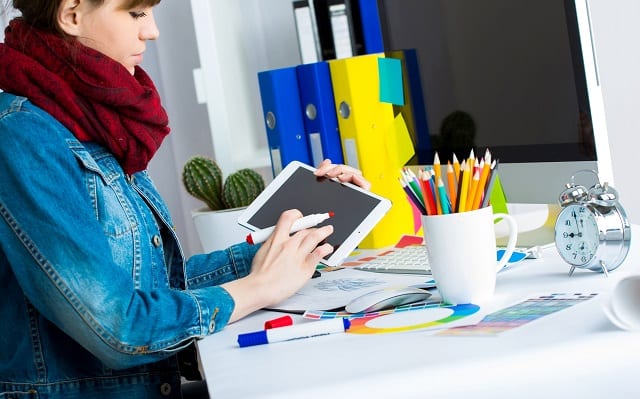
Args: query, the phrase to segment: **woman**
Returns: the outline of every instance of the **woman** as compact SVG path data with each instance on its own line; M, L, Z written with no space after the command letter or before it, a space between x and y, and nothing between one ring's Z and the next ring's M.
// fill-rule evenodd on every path
M332 251L331 245L321 243L333 231L331 226L305 230L289 236L290 225L302 215L295 209L283 213L272 236L258 248L242 244L209 254L197 255L184 262L168 211L146 172L146 166L169 130L167 118L152 82L140 66L147 41L159 37L152 10L161 0L13 0L13 6L23 14L6 29L5 43L0 45L0 132L0 318L5 326L0 337L0 397L106 398L180 397L180 376L175 355L195 340L213 333L256 310L277 303L291 295L311 277L318 261ZM368 182L353 168L324 161L316 173L368 187Z

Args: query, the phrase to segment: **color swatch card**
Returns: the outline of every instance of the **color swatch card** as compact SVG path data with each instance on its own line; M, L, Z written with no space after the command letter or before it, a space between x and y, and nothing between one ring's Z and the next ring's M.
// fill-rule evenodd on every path
M480 312L480 307L474 304L455 305L435 304L427 302L423 303L400 306L393 309L363 314L350 314L343 312L317 312L309 311L304 313L303 317L311 319L325 319L337 317L350 317L351 327L345 332L355 334L376 334L415 331L438 331L444 328L459 326L473 325L479 321L482 316Z
M467 336L496 335L506 331L514 329L546 316L568 308L593 298L598 294L592 293L553 293L555 294L537 296L487 315L478 323L474 325L464 326L451 328L440 332L436 335L445 336Z

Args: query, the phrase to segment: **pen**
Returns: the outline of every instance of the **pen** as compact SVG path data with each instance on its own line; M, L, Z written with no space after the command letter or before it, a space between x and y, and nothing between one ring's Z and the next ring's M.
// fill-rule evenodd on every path
M289 341L326 335L334 333L343 333L350 327L351 323L348 318L335 318L324 320L304 323L272 329L240 334L237 340L239 347L245 347L285 341Z
M311 214L298 219L291 225L290 235L298 231L316 226L327 219L334 216L334 212L327 212L329 213L315 214ZM271 235L275 228L275 225L267 228L255 231L247 235L246 240L249 244L257 244L263 242Z

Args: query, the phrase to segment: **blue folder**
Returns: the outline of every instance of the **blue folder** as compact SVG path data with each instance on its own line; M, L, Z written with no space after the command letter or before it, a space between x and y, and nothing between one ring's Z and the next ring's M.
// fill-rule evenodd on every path
M365 54L371 54L384 52L384 48L380 18L378 7L377 0L358 0L359 9L360 13L362 34L363 36Z
M273 175L275 176L290 162L296 160L308 164L312 163L308 147L307 136L305 132L300 101L296 66L283 68L259 72L258 77L260 93L267 136L267 141L269 146Z
M329 158L334 163L344 163L334 99L330 70L327 62L319 62L296 66L299 85L300 101L302 108L303 119L313 166L317 166L324 159Z

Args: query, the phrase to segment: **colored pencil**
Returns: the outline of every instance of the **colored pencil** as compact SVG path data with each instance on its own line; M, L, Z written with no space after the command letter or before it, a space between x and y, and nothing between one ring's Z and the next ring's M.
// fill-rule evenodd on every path
M424 190L426 194L426 205L427 211L429 215L437 215L437 207L435 197L435 193L434 193L430 183L431 179L429 170L423 170L421 175L421 179Z
M423 205L418 198L417 195L403 178L399 178L400 183L407 196L407 197L418 209L422 214L426 214L426 210Z
M454 152L453 154L453 166L455 174L456 182L458 182L460 178L460 165L459 161L456 156Z
M491 193L497 173L499 162L496 158L492 163L491 171L487 182L481 207L485 207L489 205L490 201Z
M461 175L457 183L458 188L457 189L457 194L456 201L454 205L454 212L459 212L460 203L463 184L463 180L464 172L466 169L466 162L461 163Z
M470 166L468 161L462 172L461 187L459 195L459 201L458 212L465 212L467 209L467 199L469 188L470 175L473 169L472 165Z
M480 178L480 172L478 168L476 168L472 179L471 182L470 190L468 194L467 200L467 204L466 208L469 212L475 209L475 206L473 200L475 198L475 194L478 188L478 186Z
M415 174L409 169L405 168L403 173L405 180L410 186L420 201L420 202L424 207L425 201L422 195L422 190Z
M433 171L435 175L435 183L442 176L441 173L441 165L439 157L437 151L434 156L433 165Z
M451 204L455 204L457 192L457 188L454 169L451 163L448 161L447 168L447 185L449 193L449 200Z
M440 178L439 177L437 184L438 190L441 206L441 213L438 214L447 214L451 213L450 210L450 206L449 204L450 202L447 196L444 184L442 179Z
M483 198L486 184L491 168L491 154L487 148L483 161L483 165L481 169L480 182L479 180L478 187L474 199L474 208L477 209L481 208Z

